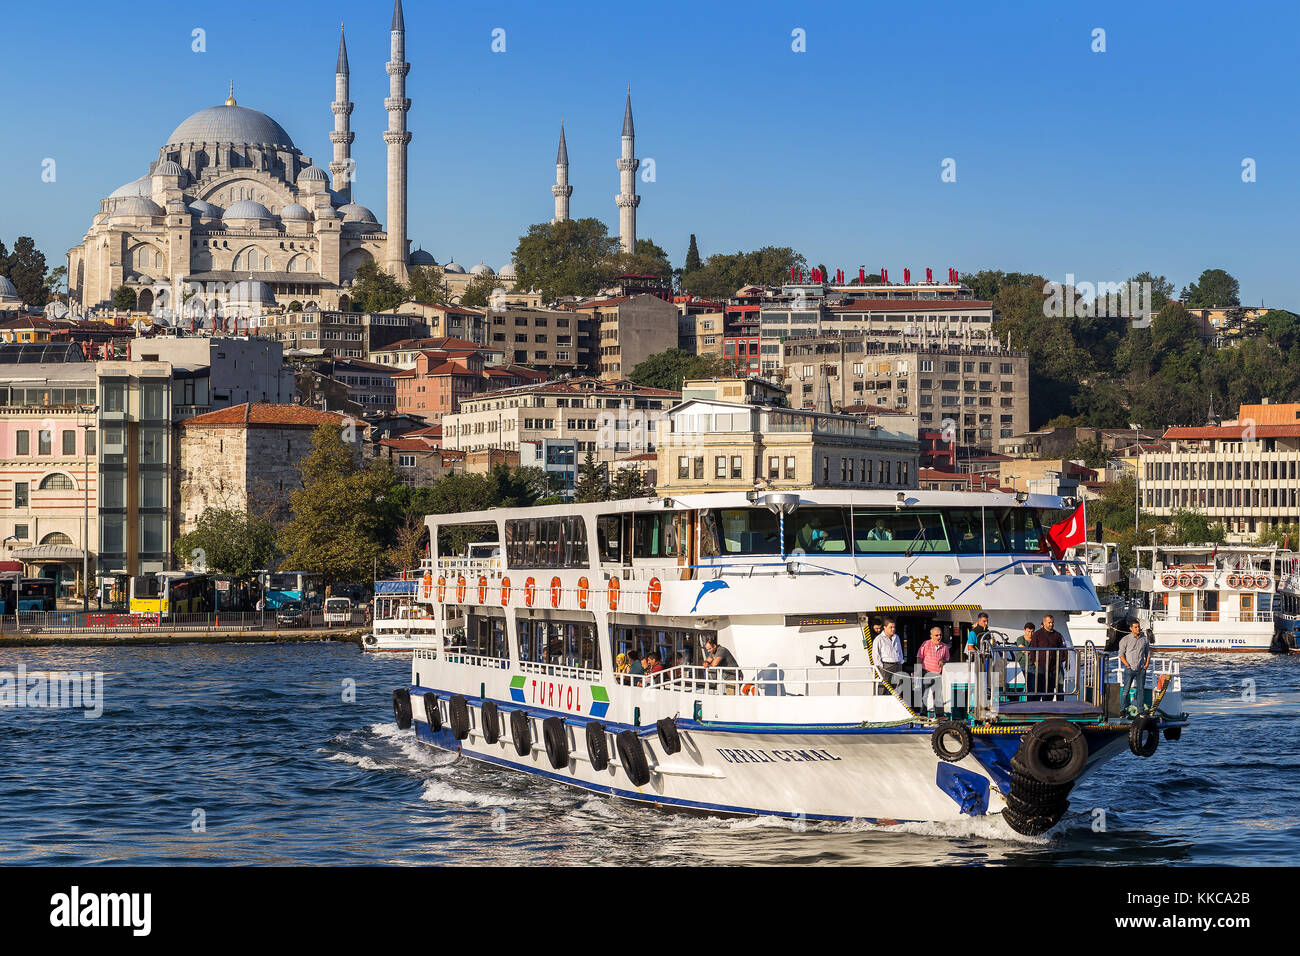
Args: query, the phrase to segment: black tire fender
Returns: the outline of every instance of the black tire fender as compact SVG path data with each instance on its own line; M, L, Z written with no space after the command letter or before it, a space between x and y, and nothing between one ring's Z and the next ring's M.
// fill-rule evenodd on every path
M456 740L463 740L467 738L470 728L468 708L468 703L465 697L461 695L454 695L449 700L448 714L450 727Z
M1148 715L1143 715L1136 718L1132 723L1129 730L1129 744L1131 752L1135 755L1144 758L1152 756L1157 750L1159 743L1158 723L1155 718Z
M438 696L432 692L426 692L423 697L426 720L430 727L431 731L439 733L442 729L442 724Z
M616 746L620 764L633 786L642 787L650 781L650 774L648 763L641 741L634 731L626 730L619 733L616 738Z
M1008 808L1001 814L1013 831L1028 836L1038 836L1048 831L1060 821L1061 815L1040 814L1022 815Z
M606 770L610 763L608 743L606 733L602 724L598 721L592 721L587 723L585 730L588 755L593 769L598 772Z
M499 709L495 701L489 700L483 702L480 711L480 722L482 735L487 744L496 744L500 738L501 730Z
M567 769L570 759L570 752L566 727L563 718L557 717L548 717L543 720L543 740L549 762L554 769Z
M662 718L657 723L657 731L659 739L665 753L670 754L677 754L681 749L681 739L674 718Z
M394 715L399 729L404 730L409 729L412 724L412 710L409 689L400 688L394 690L392 695Z
M532 741L531 736L531 724L527 711L517 710L510 713L510 726L512 742L517 754L522 757L527 757L531 752Z
M1172 726L1164 728L1163 733L1165 740L1172 741L1178 741L1181 737L1182 726Z
M1077 779L1087 764L1088 746L1082 730L1076 725L1061 718L1051 718L1035 725L1025 736L1011 762L1012 769L1045 784L1065 784Z
M966 724L949 720L943 720L937 725L932 733L931 742L934 753L942 760L948 762L957 762L966 757L970 752L972 744L972 736ZM954 735L957 739L958 746L954 751L944 744Z

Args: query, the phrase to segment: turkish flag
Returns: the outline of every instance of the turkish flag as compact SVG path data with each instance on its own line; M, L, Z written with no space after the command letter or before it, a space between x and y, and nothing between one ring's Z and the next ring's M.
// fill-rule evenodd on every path
M1082 544L1086 541L1086 521L1084 504L1080 503L1071 517L1051 527L1047 533L1047 537L1057 557L1061 555L1066 549Z

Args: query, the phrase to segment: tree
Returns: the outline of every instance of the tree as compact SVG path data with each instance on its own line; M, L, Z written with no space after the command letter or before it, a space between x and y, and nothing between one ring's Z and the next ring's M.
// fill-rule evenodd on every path
M61 265L50 271L46 277L44 283L47 296L47 300L58 297L62 302L63 296L60 290L64 287L68 272L66 265Z
M290 495L291 518L281 531L281 545L287 564L295 568L321 574L328 583L362 580L370 576L373 567L386 553L385 545L394 523L393 501L389 500L398 482L389 462L379 460L363 468L354 449L343 441L341 425L326 422L314 430L311 451L299 464L303 487Z
M615 274L614 258L618 251L618 240L609 236L606 225L593 217L552 223L533 224L519 241L514 254L517 288L538 290L547 300L566 296L591 296L609 284Z
M582 503L604 501L609 499L609 488L608 469L606 463L597 463L593 451L588 450L579 469L575 490L575 502Z
M11 281L24 304L33 307L42 307L48 302L50 294L45 284L47 271L45 255L36 248L33 238L21 235L16 241L13 252L3 257L3 261L0 265L0 274L6 275ZM0 253L4 248L0 246Z
M357 268L353 281L351 305L353 311L362 312L383 312L391 310L408 299L406 290L398 280L373 261L368 259Z
M468 308L484 308L489 304L492 294L500 285L500 280L493 274L481 274L473 277L462 294L460 304Z
M113 309L121 311L130 311L135 309L137 302L136 292L126 285L121 285L113 292L112 299Z
M389 568L398 571L418 568L424 553L424 549L427 538L423 512L417 508L406 508L395 529L393 543L387 550L386 559Z
M1262 547L1271 547L1275 545L1280 548L1285 547L1294 549L1300 538L1300 524L1292 522L1288 524L1267 525L1262 528L1258 535L1256 543Z
M258 570L270 568L276 555L275 529L265 518L238 510L208 507L199 517L195 528L175 540L174 552L190 566L200 570L211 569L244 581L252 580Z
M807 260L792 248L767 246L748 253L739 251L734 254L716 254L709 257L699 269L684 272L681 282L683 290L706 298L724 301L738 289L746 285L779 285L788 280L791 267L802 271L807 269Z
M1172 298L1174 290L1172 282L1162 275L1154 275L1147 270L1132 277L1129 282L1141 285L1149 282L1151 286L1151 300L1149 306L1153 312L1158 312Z
M682 269L683 274L694 272L701 268L702 263L695 234L691 234L688 249Z
M648 275L671 281L674 271L665 251L650 239L637 239L635 254L618 253L613 258L613 268L615 275Z
M609 499L614 500L622 500L646 496L649 490L645 480L645 475L640 469L633 467L622 467L617 469L609 488Z
M1204 514L1193 509L1180 509L1173 510L1170 519L1171 526L1168 543L1181 545L1215 543L1223 543L1226 537L1224 526L1217 522L1212 525Z
M441 266L413 266L409 268L407 291L408 301L427 304L444 303L450 300L450 289L445 279L445 273Z
M709 355L696 355L681 349L671 349L663 352L652 354L633 368L629 375L629 380L643 386L673 390L680 390L685 380L725 377L730 373L728 363L720 357Z
M1223 269L1208 269L1203 271L1198 281L1191 284L1183 291L1187 307L1192 308L1208 308L1240 306L1238 281Z

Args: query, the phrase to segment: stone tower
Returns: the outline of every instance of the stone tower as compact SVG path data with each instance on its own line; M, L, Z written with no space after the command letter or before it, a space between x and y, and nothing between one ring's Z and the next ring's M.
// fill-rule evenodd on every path
M621 155L617 163L620 174L620 192L615 200L619 208L619 231L621 252L634 253L636 248L636 209L641 199L636 193L636 173L640 162L635 156L635 141L629 85L621 138Z
M569 213L569 199L573 191L572 187L569 183L569 161L563 123L562 123L556 162L556 182L551 191L555 198L555 213L551 223L566 221L570 218Z
M407 243L408 145L412 137L406 128L406 115L410 108L410 100L405 97L405 78L410 68L405 59L405 30L401 0L395 0L390 36L390 61L385 65L390 81L390 92L384 103L388 116L388 127L384 134L387 151L387 250L384 268L402 282L407 281Z
M341 24L340 39L336 70L336 96L331 106L334 116L334 128L329 137L333 145L333 159L329 167L333 180L333 190L343 198L344 202L351 202L351 184L353 177L353 168L350 151L355 135L350 129L350 116L353 110L353 104L349 99L349 68L345 41Z

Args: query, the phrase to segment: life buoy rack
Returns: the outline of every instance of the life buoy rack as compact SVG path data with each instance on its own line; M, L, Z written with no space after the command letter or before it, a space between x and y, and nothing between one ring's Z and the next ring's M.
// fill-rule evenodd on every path
M1272 587L1272 579L1267 575L1258 575L1255 580L1255 585L1258 590L1270 590Z
M554 576L551 580L549 588L552 602L553 608L558 608L561 601L562 591L562 582L559 576Z
M442 603L445 601L447 581L445 575L440 575L437 582L437 595L438 603Z
M1189 573L1181 573L1178 577L1178 586L1181 588L1186 589L1191 587L1192 577Z
M548 717L543 720L543 739L548 759L553 769L560 770L568 767L570 755L567 732L563 718L557 717Z
M661 604L662 594L662 585L660 581L657 577L652 577L648 586L648 600L649 608L652 613L658 612Z
M534 577L530 576L526 580L524 586L524 595L526 605L531 608L534 604L536 597L536 583Z
M481 606L487 604L487 592L488 584L486 576L480 575L478 582L478 601Z
M503 607L508 606L511 590L511 579L507 576L502 578L501 585L501 595L500 602Z
M618 605L620 586L620 582L618 577L612 577L609 581L607 589L609 610L618 610Z
M426 602L430 600L432 591L432 576L430 572L426 571L423 575L422 580L422 590L423 598Z
M1171 574L1164 574L1161 580L1163 586L1167 589L1173 589L1177 583L1177 579L1175 575Z
M1196 574L1192 576L1192 584L1194 588L1199 589L1204 588L1207 582L1206 577L1202 574Z
M466 579L462 576L459 576L457 580L456 590L457 604L463 604L465 599L467 587Z
M1240 589L1242 584L1242 575L1234 573L1227 576L1227 586L1231 589Z
M576 595L578 606L580 610L586 610L589 593L589 582L587 577L583 576L578 579L577 586Z

